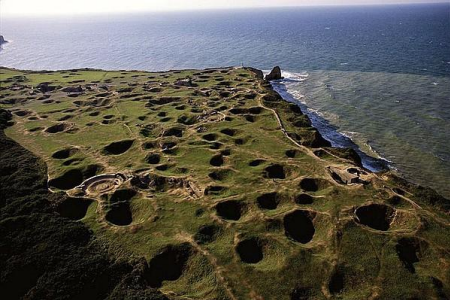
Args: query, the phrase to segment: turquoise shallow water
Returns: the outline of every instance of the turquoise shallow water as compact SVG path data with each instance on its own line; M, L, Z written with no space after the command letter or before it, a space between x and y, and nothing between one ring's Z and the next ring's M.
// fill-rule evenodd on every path
M2 18L1 33L9 41L0 52L0 65L23 69L63 69L84 67L110 69L161 70L246 65L268 70L277 64L287 71L288 80L281 83L289 95L323 119L326 126L321 128L331 137L337 131L349 136L367 153L375 152L390 161L390 165L410 180L433 187L446 196L450 197L450 23L450 4L426 5L302 8L218 11L80 17L20 19ZM337 146L342 139L336 138Z

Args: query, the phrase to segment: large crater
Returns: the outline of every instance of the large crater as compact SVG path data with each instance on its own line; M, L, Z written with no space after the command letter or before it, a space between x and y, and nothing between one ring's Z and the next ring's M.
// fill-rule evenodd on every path
M284 224L285 232L286 236L294 240L303 244L309 243L312 240L315 233L315 229L314 225L312 221L315 215L315 214L309 211L301 210L297 210L288 214L284 218Z
M362 206L356 209L355 214L355 220L361 224L377 230L383 231L387 231L390 227L390 225L394 217L395 213L395 209L389 206L381 204L368 204L370 205Z

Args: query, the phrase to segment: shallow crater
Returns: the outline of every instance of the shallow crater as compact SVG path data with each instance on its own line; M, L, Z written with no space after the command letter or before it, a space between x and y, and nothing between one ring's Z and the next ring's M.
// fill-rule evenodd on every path
M204 225L199 228L197 232L194 236L194 240L199 244L205 244L213 242L221 232L221 227L217 225L213 224L209 225Z
M266 162L266 161L261 159L257 159L252 161L249 163L249 166L254 167L258 166Z
M80 220L84 218L90 205L94 202L93 200L81 198L67 198L59 203L56 208L57 212L62 216L72 220Z
M301 152L300 151L293 149L289 150L288 149L285 153L285 155L289 158L294 158L299 157L297 156L301 154Z
M118 155L122 154L126 152L130 149L134 142L134 140L124 140L122 141L112 142L112 143L108 145L103 148L103 153L107 155Z
M74 155L78 152L79 152L79 149L75 148L68 148L64 149L57 151L52 154L52 158L59 159L66 159Z
M390 227L391 222L392 222L395 215L395 209L389 206L381 204L369 204L369 205L358 207L355 211L355 218L356 222L374 229L382 231L387 231Z
M130 205L130 200L137 194L135 190L129 189L116 190L109 200L109 208L105 216L106 220L111 223L118 226L126 226L131 224L133 220Z
M203 135L203 137L202 138L207 141L213 141L217 140L218 136L215 134L211 133L209 134Z
M258 196L256 200L259 208L269 210L273 210L277 208L280 202L280 195L276 192L273 192L264 194Z
M405 237L398 240L397 244L395 247L399 258L407 270L412 273L415 273L414 263L419 262L419 258L417 254L420 252L420 248L419 241L414 238Z
M210 165L217 167L219 167L223 165L224 163L223 157L220 153L219 155L216 155L212 157L210 161Z
M237 132L237 130L227 128L220 131L220 132L226 135L231 136L235 136Z
M265 168L265 172L264 174L266 178L275 179L285 179L286 177L285 171L283 166L278 164L274 164Z
M149 154L145 157L145 161L150 164L159 164L161 160L161 158L159 154L155 153L151 153Z
M311 196L307 194L300 194L296 196L294 200L296 204L304 205L308 204L312 204L314 202L314 198Z
M182 137L183 135L183 130L180 128L175 127L167 130L163 133L163 136L167 137L171 136L178 137ZM161 121L163 121L162 119Z
M150 261L147 269L145 273L145 280L149 283L150 287L157 288L161 287L164 281L174 281L180 278L184 271L188 261L193 251L191 246L187 243L184 243L179 245L169 245L160 250Z
M70 128L70 125L66 123L60 123L49 127L44 131L52 134L62 132Z
M240 219L242 214L244 205L239 201L235 200L230 200L222 202L221 202L217 204L215 208L217 213L217 215L226 220L231 220L236 221Z
M308 192L316 192L329 187L333 185L328 181L328 180L320 178L305 178L301 180L300 184L299 184L301 189Z
M260 262L263 258L263 244L261 240L257 238L249 238L239 242L236 247L236 251L240 258L244 263L253 264Z

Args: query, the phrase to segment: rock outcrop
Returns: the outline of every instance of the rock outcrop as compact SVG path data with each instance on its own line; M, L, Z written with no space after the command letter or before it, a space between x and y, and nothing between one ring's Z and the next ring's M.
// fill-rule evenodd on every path
M0 45L1 45L8 42L7 39L6 41L2 35L0 35Z
M50 85L52 83L48 82L43 82L39 84L38 84L36 88L38 90L43 93L45 93L50 92L55 90L60 87L56 86Z
M80 85L76 87L73 87L71 86L63 88L62 91L68 93L83 93L83 89Z
M267 76L266 74L265 80L267 81L283 79L281 72L281 68L278 66L277 66L272 69L272 70Z
M264 75L262 71L258 69L250 67L245 67L244 69L250 70L251 72L255 73L257 78L262 80L263 78L264 80Z

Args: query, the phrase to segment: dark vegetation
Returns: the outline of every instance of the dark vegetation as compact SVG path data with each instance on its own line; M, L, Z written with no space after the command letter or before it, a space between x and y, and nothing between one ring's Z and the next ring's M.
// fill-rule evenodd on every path
M64 196L49 193L46 187L46 167L39 159L0 132L0 293L1 297L8 300L21 299L124 299L166 299L163 295L148 286L144 278L142 261L128 261L128 258L113 257L100 246L92 235L91 231L82 224L60 215L57 211L65 211L65 200L61 200ZM0 109L0 126L4 129L9 121L8 114ZM61 202L56 208L50 203Z
M417 239L413 238L401 238L398 242L396 246L396 250L399 257L406 269L412 273L415 273L414 263L419 262L418 254L420 250L420 243Z

